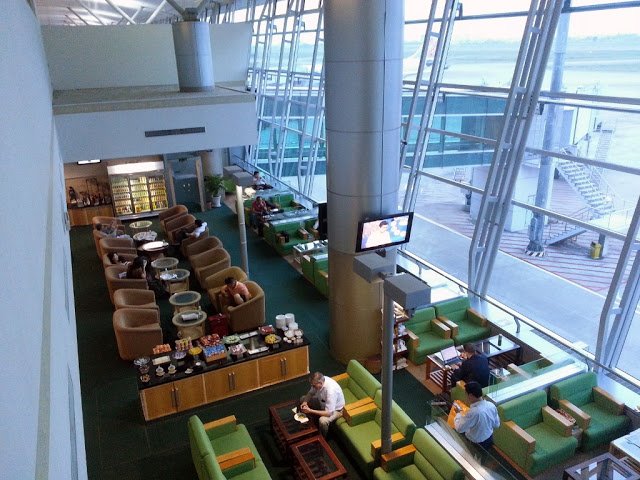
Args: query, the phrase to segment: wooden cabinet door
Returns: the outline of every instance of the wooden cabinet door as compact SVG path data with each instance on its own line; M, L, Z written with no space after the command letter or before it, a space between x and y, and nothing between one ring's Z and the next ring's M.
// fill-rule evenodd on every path
M142 406L144 416L146 420L151 420L168 415L178 412L177 411L175 399L173 383L166 384L148 388L140 391L140 395Z
M197 407L206 403L204 384L203 375L198 375L193 377L188 378L174 382L175 398L177 406L177 411L182 411Z
M299 377L309 373L308 346L297 348L298 349L291 350L283 354L284 366L284 374L286 380Z
M204 379L207 403L220 399L239 394L259 388L257 369L257 361L250 361L240 364L204 374Z
M281 353L268 356L259 360L259 374L261 386L269 385L283 381L286 377L285 370L286 372L285 354Z

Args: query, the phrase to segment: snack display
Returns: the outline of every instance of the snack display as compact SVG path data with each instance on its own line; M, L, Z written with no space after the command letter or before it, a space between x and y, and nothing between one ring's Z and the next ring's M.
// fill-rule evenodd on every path
M161 344L163 345L158 345L154 347L153 348L153 354L157 354L170 352L171 348L170 344Z
M189 349L193 347L192 341L190 337L186 337L186 338L179 339L175 341L176 350L181 351L189 350Z
M188 351L189 354L193 356L199 355L202 351L202 348L198 346L197 346L190 348Z
M180 360L185 358L187 354L188 353L184 350L177 350L171 354L171 357L175 360Z
M214 333L214 334L202 336L199 340L200 345L203 347L211 346L220 344L220 339L219 335Z
M242 344L234 344L236 345L231 345L229 349L232 355L239 356L243 355L247 350L245 346Z
M225 344L229 345L233 344L238 343L240 342L240 338L239 336L234 334L234 335L225 336L223 339Z
M275 328L271 325L263 325L258 328L258 330L260 334L265 336L270 334L274 334L275 332Z
M274 334L269 334L271 335L267 335L264 340L265 344L269 345L273 345L278 343L282 340L281 337L278 336Z
M149 374L145 374L140 376L140 380L142 383L146 383L150 381L150 376Z
M150 359L149 357L139 357L134 360L134 365L139 367L140 366L145 365L149 363Z

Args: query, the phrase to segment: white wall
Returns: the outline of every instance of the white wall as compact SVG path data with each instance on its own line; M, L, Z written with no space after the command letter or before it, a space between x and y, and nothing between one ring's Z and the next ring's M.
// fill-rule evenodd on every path
M53 90L178 84L171 25L165 24L149 25L106 26L43 26L42 30ZM247 23L211 25L211 35L214 76L215 82L245 81L248 71L251 36L251 25Z
M0 259L3 277L0 292L1 327L0 422L0 477L20 479L87 479L83 429L68 232L64 229L65 197L63 177L52 112L50 85L39 24L24 0L9 0L3 3L3 14L0 20L0 135L1 154L0 195L0 228L3 232Z

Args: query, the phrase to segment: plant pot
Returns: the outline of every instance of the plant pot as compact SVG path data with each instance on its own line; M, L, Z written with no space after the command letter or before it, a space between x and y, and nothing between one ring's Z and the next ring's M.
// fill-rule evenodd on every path
M221 207L221 197L219 196L212 196L211 198L212 206L213 208L217 208Z

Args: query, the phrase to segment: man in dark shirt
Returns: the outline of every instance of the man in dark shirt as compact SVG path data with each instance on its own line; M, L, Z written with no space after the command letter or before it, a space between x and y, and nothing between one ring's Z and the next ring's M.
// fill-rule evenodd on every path
M466 383L473 381L478 382L482 387L486 387L489 383L490 373L488 359L483 355L476 352L475 346L471 343L467 343L463 345L464 352L463 354L466 358L452 374L451 380L454 385L457 381L462 380Z

